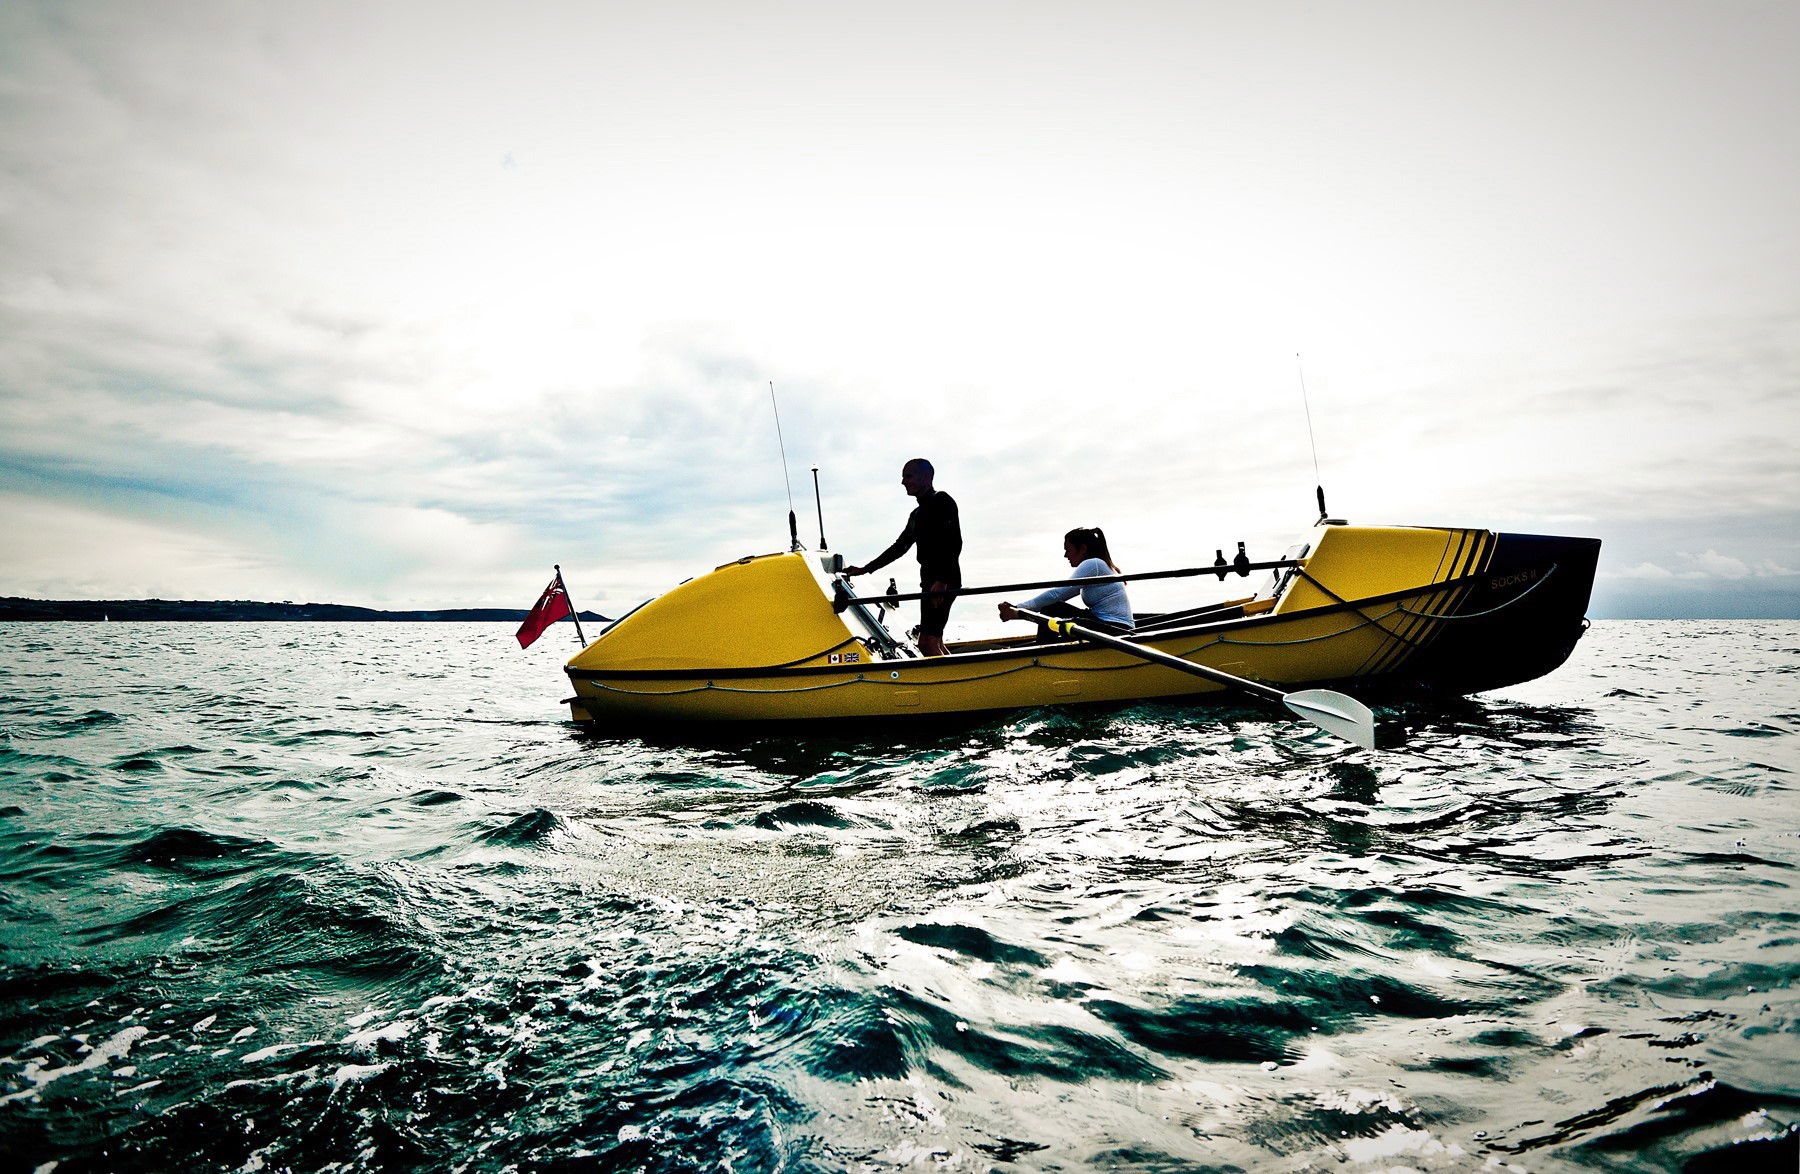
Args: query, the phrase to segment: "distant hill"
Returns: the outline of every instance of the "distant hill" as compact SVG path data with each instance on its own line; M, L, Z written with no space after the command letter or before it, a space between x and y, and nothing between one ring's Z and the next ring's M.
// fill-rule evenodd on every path
M0 621L202 621L225 622L268 621L398 622L522 622L527 609L482 608L388 611L338 604L236 601L110 600L98 601L66 601L0 597ZM608 618L585 610L579 614L583 622L605 623Z

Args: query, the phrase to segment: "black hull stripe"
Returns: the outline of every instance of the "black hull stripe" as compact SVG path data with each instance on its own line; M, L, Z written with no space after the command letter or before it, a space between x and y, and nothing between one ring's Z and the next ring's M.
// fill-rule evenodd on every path
M1461 530L1453 553L1447 551L1449 573L1442 583L1462 582L1463 586L1444 595L1439 607L1423 607L1400 630L1401 640L1370 660L1363 671L1369 675L1380 675L1398 671L1414 653L1421 652L1438 638L1443 626L1439 616L1454 614L1469 593L1475 568L1492 537L1490 532L1483 530ZM1439 571L1445 570L1445 560L1440 558Z

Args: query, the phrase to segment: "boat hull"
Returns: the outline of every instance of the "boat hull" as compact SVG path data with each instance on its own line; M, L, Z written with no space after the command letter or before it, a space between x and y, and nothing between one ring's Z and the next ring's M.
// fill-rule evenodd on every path
M1323 685L1410 688L1466 693L1501 687L1548 673L1567 658L1581 634L1599 546L1598 540L1446 530L1372 532L1366 542L1321 546L1315 577L1306 569L1284 597L1213 622L1140 633L1133 642L1231 675L1293 688ZM574 720L631 726L640 723L787 723L977 713L1043 706L1219 696L1227 687L1119 651L1077 641L1040 646L1019 640L953 647L953 655L926 659L876 659L859 643L841 644L828 656L777 666L609 667L597 658L576 658L567 669L576 695L568 700ZM1395 575L1426 582L1346 599L1332 584L1391 585ZM1394 569L1409 562L1431 567L1428 573Z

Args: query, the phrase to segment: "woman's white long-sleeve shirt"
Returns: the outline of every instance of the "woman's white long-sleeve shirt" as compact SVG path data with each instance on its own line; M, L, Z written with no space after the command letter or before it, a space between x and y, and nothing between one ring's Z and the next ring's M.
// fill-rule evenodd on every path
M1018 606L1036 611L1049 604L1068 601L1079 591L1084 605L1097 619L1130 629L1135 627L1135 621L1123 583L1113 582L1087 586L1071 585L1047 589ZM1076 579L1111 576L1117 573L1108 563L1098 558L1089 558L1076 567L1071 577Z

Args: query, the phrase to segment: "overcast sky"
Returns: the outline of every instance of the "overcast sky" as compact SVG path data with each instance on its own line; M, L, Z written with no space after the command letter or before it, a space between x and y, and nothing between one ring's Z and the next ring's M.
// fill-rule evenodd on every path
M244 598L407 606L529 606L557 561L578 603L610 614L720 561L785 546L787 499L769 390L775 387L802 536L817 545L809 465L821 467L827 537L854 562L873 557L904 523L901 461L924 454L963 508L968 583L1054 575L1064 529L1102 524L1126 570L1208 563L1218 546L1272 558L1313 521L1314 451L1334 514L1367 523L1446 523L1604 538L1595 616L1800 616L1800 4L1772 3L912 3L8 3L0 6L0 594L56 598Z

